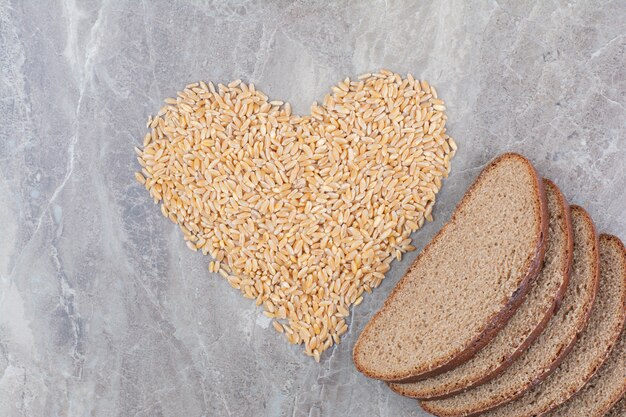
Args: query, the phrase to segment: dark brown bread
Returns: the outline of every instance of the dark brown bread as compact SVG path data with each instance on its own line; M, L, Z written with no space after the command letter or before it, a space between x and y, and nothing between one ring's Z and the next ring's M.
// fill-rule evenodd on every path
M581 334L571 351L555 371L540 384L531 389L518 399L504 406L486 413L484 417L530 417L544 414L565 402L583 387L606 360L620 336L626 317L626 255L622 242L616 237L608 235L600 235L600 285L587 327ZM612 379L606 375L607 371L612 373L619 372L620 364L615 364L600 374L604 375L586 386L586 394L577 394L578 400L571 401L571 405L562 408L569 411L563 416L583 416L604 414L621 394L620 382L615 374ZM626 360L621 366L623 376L621 386L626 385ZM604 412L598 414L600 407Z
M582 389L561 406L546 415L557 417L599 417L610 411L609 416L613 415L626 416L624 401L612 407L626 393L626 330L622 330L621 336L619 341L601 367ZM603 254L603 267L605 261L610 264L610 269L621 281L622 286L626 286L626 250L622 242L615 236L602 235L599 243L606 248ZM622 300L621 311L622 315L626 315L626 300ZM620 407L622 414L619 415Z
M448 398L440 400L429 400L421 402L423 408L432 414L448 417L464 417L477 415L514 400L552 373L571 349L578 335L584 330L590 314L598 287L599 269L599 261L598 240L592 220L584 210L577 206L572 206L571 211L574 234L574 253L571 277L561 307L552 318L544 331L529 348L529 349L498 377L484 384Z
M370 377L390 381L412 381L445 371L466 361L491 340L506 323L522 301L539 270L544 256L545 237L547 233L547 207L543 185L530 162L518 154L504 154L488 165L465 195L451 219L424 249L386 301L383 307L371 320L361 334L354 349L354 362L358 370Z
M600 417L611 411L608 415L613 415L613 408L616 408L615 412L618 413L620 406L623 414L614 414L621 417L625 417L623 400L614 407L613 406L626 393L626 332L623 332L618 345L614 348L606 362L597 373L580 392L575 395L568 401L559 407L554 411L545 414L546 416L557 417Z
M605 417L625 417L626 415L626 395L623 394L621 399L616 403L606 415ZM626 374L624 377L625 381L626 379Z
M573 235L568 204L556 185L550 181L544 179L549 215L549 222L544 265L534 284L522 304L507 324L487 346L478 352L476 356L465 363L449 371L436 376L412 383L390 383L391 389L402 395L422 399L444 398L464 390L491 380L499 374L527 349L545 327L560 303L569 280L573 248Z

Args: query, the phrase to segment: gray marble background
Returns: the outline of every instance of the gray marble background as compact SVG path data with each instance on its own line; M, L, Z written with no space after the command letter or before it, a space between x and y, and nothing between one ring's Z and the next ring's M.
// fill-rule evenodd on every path
M540 173L555 180L570 201L588 208L599 229L626 238L625 111L626 4L622 1L337 1L240 1L236 2L170 1L0 1L0 416L425 416L415 403L356 373L350 357L356 337L417 253L394 265L385 282L353 312L349 334L317 364L274 332L255 306L206 268L209 258L187 250L179 230L164 218L132 176L137 167L133 150L144 134L146 117L186 84L200 79L224 82L239 78L253 82L272 98L290 100L296 112L304 112L338 80L382 67L428 79L447 102L450 133L460 145L451 176L440 193L435 212L436 221L414 235L420 249L442 225L469 184L488 160L504 151L519 151L534 161Z

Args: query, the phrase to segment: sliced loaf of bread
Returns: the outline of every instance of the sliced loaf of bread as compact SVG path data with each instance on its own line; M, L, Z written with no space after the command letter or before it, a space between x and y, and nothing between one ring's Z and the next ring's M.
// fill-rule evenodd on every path
M548 180L544 180L548 206L549 220L544 266L522 304L507 324L488 345L467 362L449 371L436 376L412 383L391 383L390 387L396 392L406 396L422 399L443 398L488 381L498 375L526 350L545 327L560 303L569 279L573 248L573 236L569 208L565 199L556 185Z
M611 353L609 357L602 367L583 389L562 405L555 410L544 415L552 417L601 417L608 412L607 416L626 417L626 405L624 400L619 400L626 394L626 331L623 331L620 340Z
M599 259L598 240L592 220L584 210L577 206L571 206L571 215L574 234L574 252L570 280L561 307L551 319L546 328L526 352L515 361L500 375L491 381L445 399L421 401L421 405L427 412L444 417L464 417L477 415L507 403L519 397L527 390L548 376L558 365L572 347L577 337L584 329L590 315L598 286L599 274Z
M619 337L626 319L626 255L623 244L616 236L600 235L600 284L588 324L576 342L573 348L554 372L540 384L531 389L518 399L504 406L486 413L484 417L530 417L543 414L557 407L581 389L605 361ZM621 389L616 389L611 396L614 403L621 394ZM604 387L617 381L605 381L604 377L596 382L603 382ZM591 414L578 412L574 414L566 413L567 416L574 415L587 416ZM611 390L606 390L601 397L607 397ZM623 377L623 385L626 384L626 373ZM575 403L580 405L582 396ZM626 364L626 360L622 366L622 372ZM610 407L604 407L604 411L608 411Z
M370 377L387 381L408 382L448 370L466 361L491 340L506 323L522 301L542 265L547 228L547 207L543 185L531 163L522 156L515 154L504 154L488 165L465 195L450 220L424 249L394 289L382 308L369 322L359 337L353 352L354 362L358 370Z
M582 389L561 406L547 414L548 416L561 417L599 417L609 412L608 416L626 416L626 400L621 400L619 404L615 404L626 393L626 329L623 329L619 340L602 366ZM602 268L609 273L617 275L617 280L621 282L622 287L626 286L626 250L623 244L617 237L602 235L600 239L602 258ZM626 302L622 299L621 314L626 314Z

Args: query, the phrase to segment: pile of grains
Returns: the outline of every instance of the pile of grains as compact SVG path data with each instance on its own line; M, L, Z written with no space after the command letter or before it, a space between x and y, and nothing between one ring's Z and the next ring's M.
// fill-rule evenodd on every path
M145 137L142 149L136 149L142 169L136 175L169 220L179 225L189 248L212 256L208 271L221 273L235 289L262 306L278 332L282 332L290 343L305 345L305 353L318 361L322 352L338 342L348 328L346 321L350 306L362 303L363 294L379 286L393 259L412 249L410 234L432 219L431 213L442 178L447 176L457 146L446 133L444 103L429 83L383 70L374 74L364 74L356 80L347 79L334 86L321 105L313 103L310 116L294 116L288 103L270 100L261 91L238 80L226 85L191 83L147 122L151 131Z

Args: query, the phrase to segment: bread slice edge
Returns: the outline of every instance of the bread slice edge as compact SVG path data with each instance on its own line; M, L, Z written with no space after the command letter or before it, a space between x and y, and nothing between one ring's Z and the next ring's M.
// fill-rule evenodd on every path
M599 247L599 236L595 225L589 214L581 207L577 205L571 205L570 208L573 218L573 212L578 212L586 221L592 232L594 242L592 246L593 250L591 257L593 260L592 269L593 267L593 287L590 289L591 293L588 304L585 306L585 310L578 321L576 334L568 344L559 353L549 366L544 369L540 374L535 376L525 387L504 401L479 408L474 408L472 412L454 413L456 412L447 413L440 410L435 406L433 407L428 401L420 402L421 407L427 412L444 417L473 417L478 416L488 411L502 406L520 397L528 390L540 383L555 371L574 347L581 334L587 327L599 287L600 270Z
M561 268L564 279L555 294L551 307L545 310L544 314L539 323L516 350L496 368L487 374L468 385L461 388L451 390L443 394L427 395L416 394L406 389L402 383L390 383L389 386L393 391L401 395L421 400L431 400L448 398L460 392L477 386L485 383L495 378L507 369L537 338L546 327L554 313L559 309L569 281L571 273L573 254L573 234L571 218L570 207L564 196L556 184L547 178L543 179L545 189L549 188L555 193L563 212L564 217L563 222L566 228L567 250L567 255Z
M539 219L532 257L528 259L524 268L526 272L519 284L517 289L500 310L489 318L486 325L480 333L456 354L431 366L427 369L417 369L392 375L385 375L370 371L358 359L359 339L356 343L353 352L353 361L358 371L371 378L392 382L414 382L449 370L467 361L489 342L506 323L520 305L541 268L545 252L545 244L548 226L547 198L545 192L543 182L531 162L522 155L515 153L505 153L493 159L481 173L463 196L450 219L424 248L395 287L387 298L382 307L370 320L361 333L362 336L394 297L397 292L401 291L407 278L418 264L421 257L445 232L449 224L453 223L459 208L464 205L466 201L470 199L483 178L499 163L508 158L512 158L520 160L530 172L534 182L535 197L538 203L534 215Z

